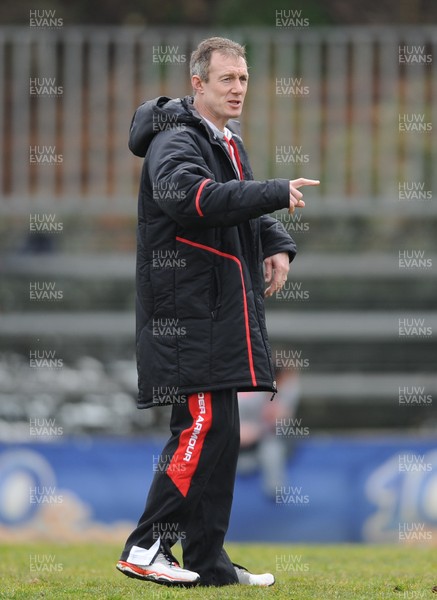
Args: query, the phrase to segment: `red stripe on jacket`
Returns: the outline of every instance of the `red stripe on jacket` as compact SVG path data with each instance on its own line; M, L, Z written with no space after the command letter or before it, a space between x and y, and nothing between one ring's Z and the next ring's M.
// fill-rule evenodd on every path
M249 366L251 375L252 383L253 386L257 386L257 382L255 372L253 360L252 346L250 336L250 331L248 309L246 291L241 261L236 256L222 252L214 248L183 238L177 236L176 240L183 243L211 252L234 261L238 265L240 273L243 296L243 304L245 327Z
M197 212L198 212L199 216L203 217L204 215L200 207L200 197L205 186L212 179L205 179L200 185L197 192L195 200L195 204Z

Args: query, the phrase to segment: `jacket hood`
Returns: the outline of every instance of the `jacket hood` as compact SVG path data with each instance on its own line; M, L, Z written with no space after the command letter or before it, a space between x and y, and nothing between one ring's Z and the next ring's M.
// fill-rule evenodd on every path
M132 153L140 157L145 157L150 144L155 136L162 131L187 125L204 128L209 132L209 129L201 117L193 107L193 96L187 96L183 99L179 98L173 99L165 96L161 96L141 104L136 111L131 122L128 146ZM235 120L230 120L227 126L233 133L240 134L240 129L239 122Z

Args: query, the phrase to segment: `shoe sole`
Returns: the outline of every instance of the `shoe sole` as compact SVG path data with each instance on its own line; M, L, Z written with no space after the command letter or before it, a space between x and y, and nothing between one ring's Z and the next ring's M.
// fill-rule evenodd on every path
M154 583L170 587L193 587L198 585L200 578L193 581L189 581L173 579L153 571L147 572L141 569L141 572L133 569L131 565L119 563L117 563L116 568L123 574L131 578L139 579L145 581L150 581Z

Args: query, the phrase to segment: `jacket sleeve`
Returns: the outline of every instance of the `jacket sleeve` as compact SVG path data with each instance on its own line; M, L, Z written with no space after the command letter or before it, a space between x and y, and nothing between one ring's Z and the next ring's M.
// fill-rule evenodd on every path
M205 228L221 226L231 226L289 206L289 181L284 179L274 179L262 181L241 181L236 179L224 183L215 181L214 175L202 156L198 143L188 129L184 131L169 130L161 132L152 142L147 155L149 185L152 186L154 199L163 211L183 227L194 228Z
M281 222L269 215L263 215L260 219L260 229L263 257L265 259L276 254L283 252L288 252L290 262L292 262L296 254L297 250L295 242L286 230Z

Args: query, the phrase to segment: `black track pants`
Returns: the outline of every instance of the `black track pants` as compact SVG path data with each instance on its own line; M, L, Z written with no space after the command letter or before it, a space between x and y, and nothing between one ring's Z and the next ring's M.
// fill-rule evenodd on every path
M141 555L141 549L152 549L155 556L159 550L157 540L169 548L180 538L182 544L184 568L200 573L202 585L224 585L238 582L231 562L223 548L224 539L229 524L239 447L239 415L236 389L191 394L185 404L173 405L170 426L172 434L162 453L149 492L144 512L136 528L128 538L121 559L139 562L132 557ZM153 561L154 556L148 556L148 564Z

